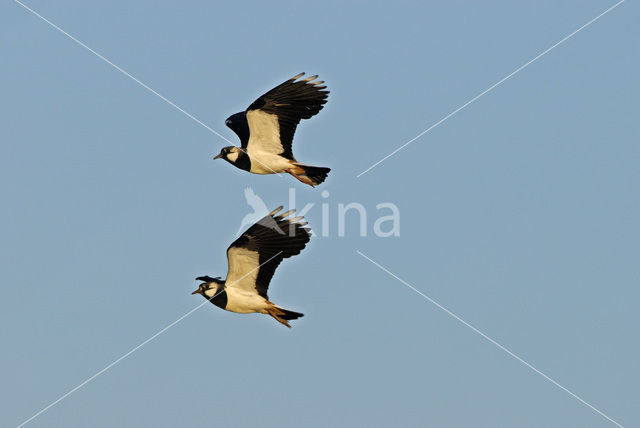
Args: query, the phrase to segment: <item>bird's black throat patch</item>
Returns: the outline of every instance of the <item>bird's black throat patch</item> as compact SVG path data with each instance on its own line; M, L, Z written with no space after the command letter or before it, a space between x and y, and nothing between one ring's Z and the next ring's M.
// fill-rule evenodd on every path
M215 305L223 309L226 309L227 302L228 300L227 296L226 291L222 290L224 291L218 291L211 300L205 294L205 298Z
M251 167L251 161L249 155L244 151L240 151L239 155L234 164L237 167L246 171L250 171Z

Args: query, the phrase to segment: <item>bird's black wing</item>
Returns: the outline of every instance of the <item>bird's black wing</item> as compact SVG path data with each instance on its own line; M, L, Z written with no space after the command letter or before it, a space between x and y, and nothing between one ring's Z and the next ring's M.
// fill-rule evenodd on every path
M243 111L232 115L226 119L225 124L237 134L240 139L241 143L241 148L246 149L249 140L250 132L248 123L246 117L246 112Z
M239 238L230 245L227 251L229 270L226 280L226 287L236 287L249 291L256 292L263 297L268 298L267 292L270 281L277 267L283 259L299 254L310 239L309 229L304 227L308 223L300 221L303 217L285 218L293 213L293 209L280 215L276 215L283 207L279 207L246 230Z
M264 151L280 155L288 159L294 160L292 152L292 141L297 126L302 119L308 119L317 114L323 107L326 102L329 93L323 85L324 81L314 81L318 76L313 76L297 81L305 73L302 73L288 80L269 91L252 103L246 111L246 118L250 132L247 147L249 151Z

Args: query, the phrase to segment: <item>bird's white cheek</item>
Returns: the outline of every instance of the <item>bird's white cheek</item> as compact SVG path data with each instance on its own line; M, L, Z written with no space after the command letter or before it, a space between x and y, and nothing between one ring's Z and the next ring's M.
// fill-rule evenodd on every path
M235 162L238 159L239 153L235 152L231 152L227 155L227 159L231 161L231 162Z
M209 298L213 297L216 293L217 288L212 288L214 289L209 289L205 290L204 294Z

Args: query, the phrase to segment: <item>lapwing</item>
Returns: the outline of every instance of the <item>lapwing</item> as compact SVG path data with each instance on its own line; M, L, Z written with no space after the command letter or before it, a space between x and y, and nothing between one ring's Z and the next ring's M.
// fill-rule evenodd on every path
M269 301L267 290L276 269L283 259L299 254L310 239L310 233L302 217L285 218L294 213L294 209L277 215L284 207L280 206L254 224L227 248L228 272L226 279L203 276L196 278L202 284L191 294L199 294L217 306L228 311L239 313L260 313L269 315L285 326L290 327L288 321L302 317L303 314L285 309Z
M293 137L297 126L302 119L309 119L318 113L327 101L328 92L322 81L313 80L319 76L315 75L298 81L305 73L301 73L277 86L257 99L244 111L235 114L226 119L226 125L237 134L241 142L241 147L227 146L213 159L222 158L238 168L257 174L288 173L302 182L314 186L324 182L331 168L311 166L298 162L293 155L292 150Z

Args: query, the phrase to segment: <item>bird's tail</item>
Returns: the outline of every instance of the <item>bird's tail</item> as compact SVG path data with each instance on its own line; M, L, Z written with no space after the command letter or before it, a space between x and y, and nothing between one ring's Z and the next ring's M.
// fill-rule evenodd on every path
M267 309L267 313L279 322L284 325L290 328L291 327L287 321L292 320L305 316L303 314L293 311L287 310L276 305L268 301L270 307Z
M312 186L320 185L325 180L327 176L330 171L330 168L324 167L320 167L312 166L301 164L295 164L297 168L296 173L296 178L303 182Z

